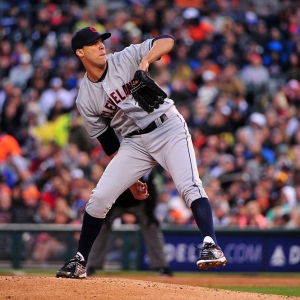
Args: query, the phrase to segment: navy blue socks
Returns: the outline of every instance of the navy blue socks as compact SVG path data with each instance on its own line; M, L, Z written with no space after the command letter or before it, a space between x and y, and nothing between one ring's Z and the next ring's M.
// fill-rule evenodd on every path
M199 198L192 202L191 207L192 212L197 225L203 237L209 236L214 240L215 244L217 244L217 240L215 234L213 221L212 214L212 210L209 202L207 198Z
M81 231L80 238L78 244L78 252L80 252L86 261L87 261L91 248L101 229L104 219L97 218L93 217L90 215L85 211L83 218L82 228Z

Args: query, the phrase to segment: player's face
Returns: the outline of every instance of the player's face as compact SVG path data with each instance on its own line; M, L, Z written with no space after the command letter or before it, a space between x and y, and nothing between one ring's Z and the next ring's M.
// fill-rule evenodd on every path
M102 39L98 39L83 47L84 52L84 56L90 61L96 64L103 65L101 64L106 64L106 50Z

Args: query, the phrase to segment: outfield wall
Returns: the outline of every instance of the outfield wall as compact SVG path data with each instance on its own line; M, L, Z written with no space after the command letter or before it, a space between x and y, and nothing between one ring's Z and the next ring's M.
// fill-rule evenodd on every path
M218 241L228 260L226 267L217 270L221 272L300 272L300 229L290 230L279 230L235 229L216 229ZM25 224L0 224L0 262L9 261L12 268L19 269L27 262L30 250L26 249L30 236L54 236L64 234L65 250L58 259L58 263L63 262L73 256L77 243L76 239L80 230L80 225L47 225ZM175 227L162 227L165 240L165 252L171 267L174 271L199 271L195 264L198 254L194 245L201 247L201 237L197 228ZM119 247L112 247L107 258L111 257L111 262L119 262L120 269L127 270L131 269L148 270L148 260L139 225L125 225L114 228L112 238L123 241L116 243ZM216 269L205 271L210 273ZM38 239L37 243L44 241Z
M229 229L227 230L217 230L217 239L227 259L227 265L223 268L218 269L218 271L225 272L300 272L300 230L260 230L248 229L244 230L238 229ZM201 247L198 230L188 230L169 229L164 230L165 242L165 251L172 270L183 271L198 271L195 262L197 258L194 245ZM143 254L142 269L147 269L147 256L143 247Z

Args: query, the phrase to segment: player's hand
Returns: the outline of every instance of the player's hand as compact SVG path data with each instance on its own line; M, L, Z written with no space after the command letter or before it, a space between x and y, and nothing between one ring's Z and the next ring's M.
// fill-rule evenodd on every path
M147 184L142 182L138 180L136 183L135 183L130 187L129 188L135 199L139 200L143 200L147 199L149 195L148 193Z

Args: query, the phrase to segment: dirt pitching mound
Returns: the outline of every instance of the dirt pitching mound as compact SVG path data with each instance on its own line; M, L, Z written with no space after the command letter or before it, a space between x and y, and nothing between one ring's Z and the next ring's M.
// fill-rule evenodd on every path
M116 300L154 300L163 300L204 299L209 300L222 299L241 300L245 299L250 300L269 300L300 299L296 297L289 297L283 296L229 291L211 288L171 283L143 280L132 279L116 277L97 277L80 280L49 277L17 276L0 276L0 284L1 288L0 299L12 299L21 300L25 299L36 300L51 300L49 299L62 300L68 299L77 300L89 299ZM201 279L198 283L201 284Z

